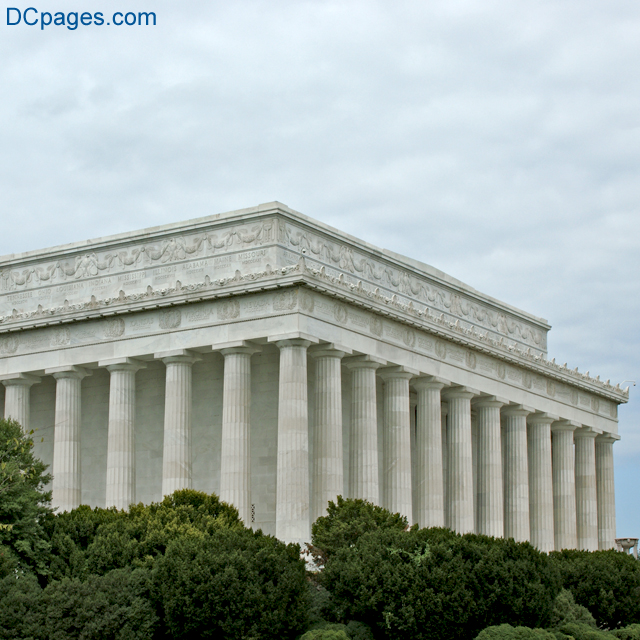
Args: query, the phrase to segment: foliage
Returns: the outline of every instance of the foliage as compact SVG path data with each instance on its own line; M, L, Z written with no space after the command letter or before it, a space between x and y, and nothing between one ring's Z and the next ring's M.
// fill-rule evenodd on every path
M350 639L346 631L346 625L340 624L324 624L324 625L311 629L302 635L299 640L350 640Z
M590 611L599 627L612 629L635 623L640 623L640 563L630 555L611 550L594 552L570 550L550 554L560 573L563 586L572 592L576 603L585 607Z
M0 582L0 640L29 640L40 638L43 613L42 590L35 575L18 573L4 577Z
M613 640L614 637L608 632L600 630L586 624L573 622L560 625L559 631L566 637L571 638L574 640Z
M42 525L43 518L51 512L50 505L51 493L44 490L52 477L46 473L47 466L33 455L33 430L26 435L19 424L12 420L0 420L0 578L18 568L22 570L34 570L40 573L46 573L49 548Z
M43 591L34 576L29 575L21 577L8 576L0 584L0 638L14 638L40 640L71 640L79 637L85 640L151 640L159 621L149 597L149 578L147 570L118 569L104 576L89 576L87 580L69 579L51 582Z
M308 599L304 560L300 559L299 545L286 545L273 537L246 530L220 529L205 536L184 536L170 543L164 556L157 561L154 576L168 629L173 638L223 638L230 640L245 638L283 639L295 636L306 628Z
M533 629L526 627L514 627L508 624L488 627L478 634L475 640L555 640L555 636L551 633L542 629Z
M85 506L49 519L47 523L47 531L51 537L52 553L51 578L75 577L84 578L90 574L103 575L114 569L132 566L142 566L163 554L172 540L184 536L203 536L224 528L244 529L236 509L219 500L217 496L188 489L184 489L167 496L159 503L132 505L127 512L114 509L92 509Z
M633 624L626 627L612 631L612 635L613 635L620 640L640 640L640 624Z
M584 624L592 628L596 627L595 620L588 609L575 603L572 593L566 589L562 589L556 598L551 615L550 624L551 627L559 627L564 624L573 623Z
M312 543L311 550L316 564L319 568L323 566L329 558L342 548L353 546L358 539L365 533L381 529L405 530L408 526L407 519L399 514L393 514L387 510L361 499L345 499L338 495L336 503L330 501L327 508L327 515L318 518L312 525Z
M542 626L548 622L558 589L556 573L547 556L537 551L529 544L468 534L463 536L441 529L414 529L406 532L389 528L371 531L360 536L352 546L339 548L328 560L319 579L332 595L336 604L339 618L359 620L368 624L378 633L390 639L439 638L443 640L473 637L488 626L506 622L517 625Z

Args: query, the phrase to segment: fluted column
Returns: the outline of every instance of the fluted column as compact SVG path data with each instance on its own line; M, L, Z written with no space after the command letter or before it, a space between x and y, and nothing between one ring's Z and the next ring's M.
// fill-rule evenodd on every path
M99 366L105 366L110 373L107 465L106 486L106 507L114 507L127 510L129 505L135 502L135 434L134 430L135 420L135 373L146 365L131 358L122 358L117 360L100 362Z
M590 429L581 428L576 430L574 434L575 448L576 515L577 527L577 544L579 549L591 551L598 550L598 526L595 453L595 440L597 433Z
M186 350L179 349L175 351L155 354L155 358L162 360L166 367L163 454L162 496L169 495L179 489L191 488L192 481L191 444L192 386L192 365L201 358Z
M276 341L280 354L277 461L276 526L276 537L287 543L295 542L302 545L310 541L309 468L308 429L307 366L307 351L310 341L299 338L293 338Z
M410 410L409 381L413 374L400 367L394 367L382 370L381 375L385 383L384 390L384 411L385 421L383 435L383 457L385 489L384 493L385 507L393 513L399 513L407 518L408 522L412 523L411 461L410 440Z
M251 460L250 456L251 404L251 355L258 350L247 341L235 346L220 350L224 357L224 374L220 479L220 499L236 506L242 520L246 526L251 526Z
M513 539L520 542L530 540L529 503L528 453L527 448L527 427L526 418L530 411L519 405L506 407L501 414L505 418L504 430L504 537Z
M556 550L577 548L575 476L574 432L576 425L562 421L552 423L551 427L552 435L553 492L554 502L554 520L555 546Z
M448 420L448 493L449 527L460 534L474 532L474 515L472 451L471 416L470 400L476 395L471 391L463 387L458 387L447 391L444 396L449 405Z
M599 549L603 550L616 548L615 540L616 536L616 521L613 452L613 444L620 438L606 433L597 437L595 441L597 505L598 515L598 537Z
M528 419L529 486L529 499L531 544L541 551L548 552L555 549L554 529L554 515L552 469L551 434L550 426L554 418L542 413L532 415Z
M19 423L22 427L24 432L28 433L30 426L30 389L33 384L40 381L39 377L28 374L17 374L14 376L8 377L2 381L6 388L5 395L5 410L4 415L5 419L12 419Z
M384 362L367 356L347 358L345 364L351 370L352 380L352 401L349 470L350 476L350 494L352 498L362 499L380 505L378 465L377 405L376 388L376 371Z
M415 476L416 512L413 519L422 527L444 527L444 514L443 461L442 432L441 391L445 384L430 376L415 379L413 385L417 392L417 405L415 459Z
M504 405L494 397L486 397L479 400L473 404L477 412L478 435L476 513L476 533L496 537L502 537L504 532L503 491L500 408Z
M417 433L417 393L410 391L410 447L411 469L412 512L413 520L410 524L417 524L417 517L418 509L417 502L418 498L417 491L417 453L416 449Z
M450 512L449 501L448 480L449 458L448 435L448 402L441 402L441 421L442 457L442 461L443 503L444 526L450 529Z
M312 522L321 516L326 515L326 508L329 501L335 502L338 495L344 495L342 424L342 402L341 361L346 352L331 345L323 345L312 348L309 352L315 360L316 376L315 403L315 415L312 478L313 495L312 506Z
M71 366L64 368L47 369L45 373L56 378L56 388L54 432L52 505L58 508L58 512L69 511L81 505L81 380L91 373L82 367Z

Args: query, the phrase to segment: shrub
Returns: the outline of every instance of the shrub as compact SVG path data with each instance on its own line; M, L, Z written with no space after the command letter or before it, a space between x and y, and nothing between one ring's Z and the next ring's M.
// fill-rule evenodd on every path
M312 525L312 553L318 567L322 567L328 559L336 553L339 549L352 546L365 533L381 529L405 530L408 526L407 519L399 514L393 514L387 510L361 499L345 499L338 495L336 502L330 501L327 508L327 515L319 517Z
M307 624L308 591L304 561L300 559L299 545L287 545L270 536L247 530L221 529L206 535L181 537L170 543L164 556L157 561L154 571L155 584L167 627L173 638L224 638L230 640L247 638L282 639L293 637L303 631Z
M587 608L594 617L598 626L612 629L635 623L640 623L640 563L630 555L613 550L592 552L572 550L567 550L550 554L560 573L563 586L572 592L576 603Z
M608 632L596 629L586 624L582 624L573 622L575 623L568 623L560 626L559 631L567 636L576 640L613 640L614 637Z
M550 623L550 627L559 627L564 624L573 623L585 624L592 628L596 627L595 620L588 609L575 603L572 593L566 589L562 589L556 598L553 608Z
M359 537L353 546L340 548L329 559L319 579L332 595L337 607L338 617L343 620L354 619L368 624L377 632L391 639L438 638L448 640L472 638L488 626L503 623L533 627L547 625L558 589L556 573L547 556L537 551L529 544L468 534L463 536L439 529L413 529L407 532L390 528L374 530Z
M635 624L616 630L612 631L612 635L613 635L620 640L640 640L640 624Z
M514 627L508 624L501 624L503 625L489 627L480 632L475 640L556 640L555 636L551 633L542 629L533 629L526 627Z

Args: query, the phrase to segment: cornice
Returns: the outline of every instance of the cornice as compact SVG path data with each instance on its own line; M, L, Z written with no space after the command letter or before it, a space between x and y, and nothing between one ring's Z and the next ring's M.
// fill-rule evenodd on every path
M301 285L402 323L533 372L619 403L628 402L628 391L590 376L548 360L544 356L493 338L486 332L466 328L458 320L453 322L440 315L433 314L428 308L402 302L396 295L385 296L377 289L366 288L360 283L350 283L340 276L330 276L322 269L310 268L302 256L295 265L273 268L269 264L261 271L242 273L238 270L231 276L212 280L208 276L201 282L183 285L178 281L174 287L155 288L148 286L145 292L128 294L121 290L119 296L99 299L92 295L90 300L75 304L68 304L46 309L39 306L36 311L5 317L0 327L0 354L12 356L12 334L29 329L79 322L83 320L127 314L138 311L174 306L280 288Z

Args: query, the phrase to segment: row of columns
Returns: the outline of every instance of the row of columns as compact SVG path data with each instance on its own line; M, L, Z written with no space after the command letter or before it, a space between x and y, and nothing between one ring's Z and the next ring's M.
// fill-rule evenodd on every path
M543 551L565 548L611 548L615 540L612 438L519 406L506 406L497 398L477 397L477 393L462 387L445 388L446 382L393 366L371 356L348 356L348 350L334 345L312 345L313 339L293 337L273 340L280 352L277 464L276 536L282 540L304 543L310 539L310 523L325 512L327 503L343 493L341 363L352 371L350 464L350 497L361 498L401 513L422 526L448 526L459 533L474 532L529 541ZM259 348L245 341L222 347L224 370L220 498L236 506L245 524L251 521L250 451L251 355ZM135 373L146 364L130 357L98 363L110 371L106 505L124 509L135 501L135 448L134 443ZM191 485L191 447L192 365L200 358L192 352L181 350L155 355L166 364L166 386L162 489L163 496ZM75 366L45 370L56 378L53 502L63 511L80 505L80 381L91 371ZM29 429L29 388L39 378L25 374L6 381L5 412ZM315 432L310 492L307 380L307 351L313 356L316 369ZM379 474L376 376L384 380L383 470ZM477 446L474 459L471 418L471 401L477 416ZM417 413L413 413L410 398L410 381L416 392ZM412 477L412 447L415 457Z

